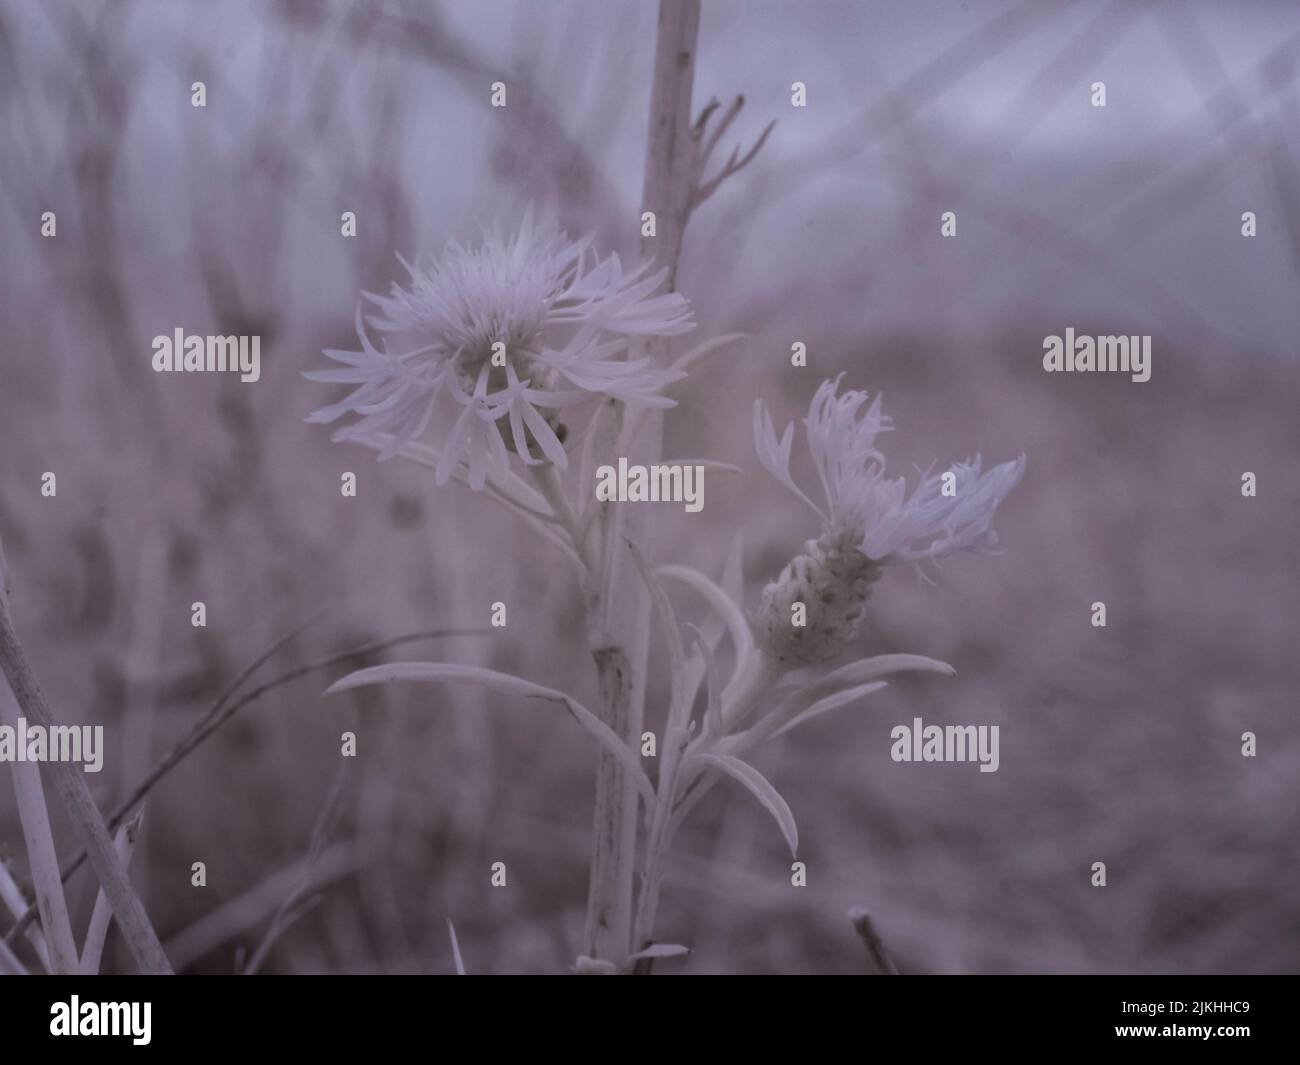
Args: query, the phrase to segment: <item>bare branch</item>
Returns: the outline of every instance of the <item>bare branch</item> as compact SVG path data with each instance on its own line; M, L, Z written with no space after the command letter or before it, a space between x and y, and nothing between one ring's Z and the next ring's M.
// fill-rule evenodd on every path
M692 209L703 203L714 193L724 180L739 172L754 159L762 148L775 125L775 119L765 127L757 141L744 156L738 158L738 148L734 150L727 163L715 177L706 182L702 182L697 188L692 201Z

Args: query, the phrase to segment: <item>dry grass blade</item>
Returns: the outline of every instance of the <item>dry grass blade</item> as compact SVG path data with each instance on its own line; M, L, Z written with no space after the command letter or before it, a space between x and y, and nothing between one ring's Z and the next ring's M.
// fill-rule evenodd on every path
M515 676L480 667L446 663L393 663L356 671L335 682L324 694L333 694L368 685L398 682L431 683L472 683L498 692L557 703L564 707L580 726L596 741L604 753L615 759L620 764L647 802L654 802L654 791L635 751L624 743L613 730L588 709L566 694Z
M30 910L26 897L14 879L4 862L0 860L0 898L16 920L24 918ZM36 953L42 968L46 973L52 972L48 950L38 923L28 923L26 927L26 937ZM7 939L2 944L8 948L9 944Z
M255 885L209 912L167 940L167 950L181 972L232 939L250 933L278 911L287 892L292 892L302 879L303 859L299 858L289 865L277 870ZM350 876L369 865L372 856L358 851L352 843L337 843L328 848L316 863L312 886L317 892L326 885Z
M99 973L112 917L112 908L102 888L97 895L84 941L80 964L81 975L95 975ZM118 830L115 840L115 848L125 868L129 866L143 815L142 809L127 823Z
M0 941L0 975L30 975L19 959L6 944Z
M12 765L15 796L45 941L47 945L50 971L61 976L78 972L77 955L61 879L58 873L58 862L38 763L16 760ZM8 692L0 692L0 723L15 728L20 715Z
M311 673L351 661L355 658L426 639L462 635L487 635L490 630L471 628L445 628L408 634L359 646L289 671L252 689L216 713L225 694L199 720L188 735L161 759L130 795L117 806L108 820L110 829L117 827L129 812L170 772L240 710L265 694ZM36 914L34 905L3 938L9 944L30 925ZM83 851L63 869L62 879L65 883L83 864L88 855Z
M265 933L243 971L243 975L252 975L259 971L276 942L302 917L323 899L322 893L308 897L308 891L340 812L347 762L341 761L333 784L314 825L311 839L299 878L273 916Z
M168 974L172 972L156 933L119 860L104 820L79 769L69 762L54 761L49 763L55 786L81 838L102 887L108 896L123 933L141 970L149 974ZM15 632L9 611L8 574L0 544L0 664L21 710L29 720L49 729L53 724L53 716Z

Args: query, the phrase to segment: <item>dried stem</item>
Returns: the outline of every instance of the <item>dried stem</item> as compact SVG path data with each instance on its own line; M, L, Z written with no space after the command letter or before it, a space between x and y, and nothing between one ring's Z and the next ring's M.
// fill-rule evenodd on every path
M675 289L676 270L694 187L696 142L691 130L691 98L700 9L699 0L660 0L642 209L655 212L657 236L643 240L643 253L668 269L666 291ZM649 605L624 542L645 545L644 512L606 503L600 522L602 571L588 600L591 647L598 673L601 718L634 748L638 745L644 716L645 676L649 642ZM632 901L638 825L638 797L634 784L611 757L602 754L598 767L593 852L583 951L589 958L621 965L631 951ZM643 420L641 444L650 462L662 448L662 419L657 413ZM646 346L651 356L665 354L667 341L651 342ZM609 440L620 440L621 419L613 418Z

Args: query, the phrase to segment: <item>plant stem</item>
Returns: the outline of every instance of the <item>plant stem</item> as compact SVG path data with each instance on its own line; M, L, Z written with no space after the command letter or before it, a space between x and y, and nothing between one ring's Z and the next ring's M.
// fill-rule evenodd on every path
M656 213L656 237L643 238L642 254L668 269L666 292L675 288L676 269L693 191L695 142L691 137L691 98L700 9L699 0L661 0L659 7L642 208ZM645 512L608 504L600 525L602 572L596 576L597 591L588 599L590 643L598 674L600 717L632 746L638 746L644 718L645 681L649 642L649 602L628 552L627 540L645 549ZM632 948L632 900L638 826L638 797L634 786L610 756L602 755L597 769L595 829L583 953L620 966ZM662 448L662 418L657 412L644 420L641 437L647 461L655 461ZM651 340L646 346L649 355L661 357L667 352L667 340ZM621 418L612 419L612 440L618 441Z

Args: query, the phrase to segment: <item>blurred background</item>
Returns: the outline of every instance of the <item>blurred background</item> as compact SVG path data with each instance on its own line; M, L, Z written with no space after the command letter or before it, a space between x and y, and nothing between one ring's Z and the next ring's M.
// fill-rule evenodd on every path
M911 651L952 662L957 678L901 680L871 701L812 723L757 759L797 814L809 886L793 889L779 833L744 793L718 788L680 836L661 911L660 938L696 948L663 972L862 972L867 961L845 913L866 905L903 972L1268 972L1300 970L1300 751L1297 575L1300 570L1300 298L1300 13L1293 3L705 2L694 100L747 98L730 138L748 144L775 118L768 145L691 220L678 278L706 337L743 330L751 340L702 369L667 420L668 451L741 465L740 476L710 475L703 513L656 510L654 554L717 574L732 536L743 531L748 606L814 529L806 512L757 466L748 434L756 396L785 424L826 376L884 396L895 473L980 453L991 463L1028 453L1028 475L998 514L1005 555L950 560L932 585L897 570L876 586L860 652ZM510 604L506 630L422 640L312 670L250 702L149 795L132 871L178 970L209 972L451 972L450 918L471 972L563 972L580 949L595 755L577 728L543 707L460 688L392 687L323 700L324 687L356 666L446 657L492 665L595 701L578 600L557 557L485 500L398 460L383 464L303 418L336 394L301 377L327 347L351 348L357 295L405 278L397 259L516 220L531 201L628 258L636 254L656 5L580 2L0 2L0 528L12 572L14 616L61 720L106 726L107 765L90 783L105 809L117 805L248 665L299 626L245 687L406 632L485 626L492 601ZM1001 726L1001 770L891 762L889 729L911 719ZM150 340L175 330L262 336L262 380L152 373ZM1041 339L1070 325L1081 334L1152 334L1153 379L1043 373ZM7 771L0 769L0 852L21 884L28 875ZM83 921L95 886L83 871L70 894ZM342 730L358 732L359 757L339 758ZM493 861L508 863L509 888L488 886ZM489 107L491 82L508 84L508 107ZM340 496L341 472L358 473L358 498ZM1107 862L1108 886L1089 886L1092 862ZM357 213L357 238L340 236L341 212ZM208 887L190 887L192 862L207 863ZM791 107L791 82L807 83L808 107ZM42 212L57 213L57 238L40 237ZM1092 602L1107 603L1107 628L1089 625ZM792 342L807 344L808 367L790 367ZM1258 497L1240 496L1242 472L1258 475ZM959 235L940 237L940 213L952 210ZM1241 212L1256 212L1258 236L1241 236ZM1258 758L1241 757L1245 730L1258 735ZM1092 82L1106 82L1107 107L1090 106ZM207 603L207 628L189 624L195 600ZM57 497L41 497L43 472L57 473ZM109 967L131 968L114 934Z

